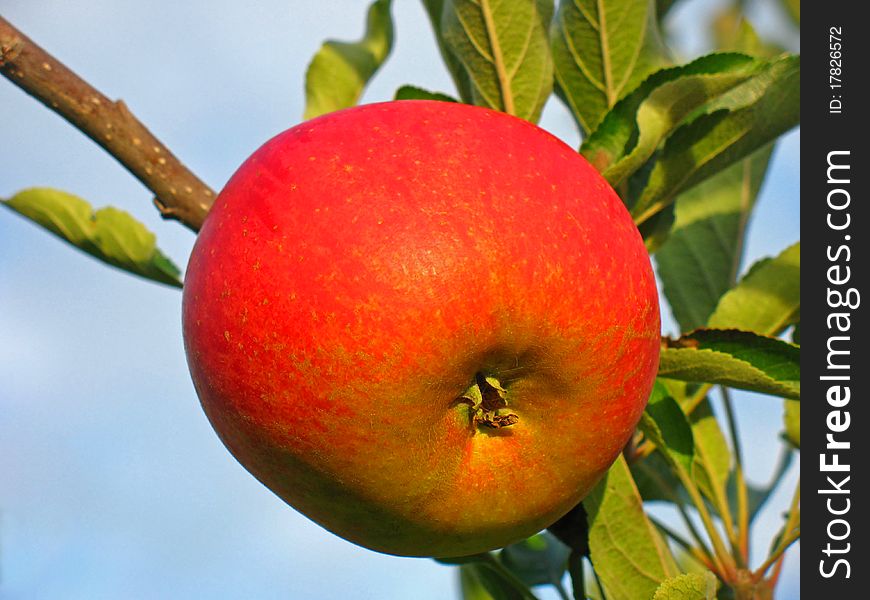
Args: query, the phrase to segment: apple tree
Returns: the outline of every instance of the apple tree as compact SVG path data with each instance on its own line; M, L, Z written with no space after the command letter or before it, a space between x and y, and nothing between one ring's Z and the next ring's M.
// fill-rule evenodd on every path
M675 2L643 0L504 0L422 0L437 47L455 86L452 90L425 90L410 81L385 100L431 100L484 106L536 123L553 93L570 111L582 142L577 150L615 189L637 227L656 268L662 306L673 314L676 330L662 337L658 376L636 431L608 472L582 502L538 534L517 543L470 556L435 559L456 568L463 598L530 598L547 586L560 597L605 599L772 598L787 550L800 538L800 483L765 556L750 556L754 519L775 490L800 446L800 241L750 266L742 263L746 230L777 139L799 124L800 57L759 36L737 3L721 8L713 23L704 23L715 51L689 59L680 56L662 24ZM177 159L122 102L110 100L0 16L0 73L96 142L154 194L154 205L163 217L198 233L217 194ZM95 209L85 200L63 190L36 187L19 191L3 190L2 205L101 261L155 283L183 288L181 269L157 247L155 236L130 214L112 207ZM356 41L326 41L312 58L304 80L305 120L357 105L366 86L391 55L395 27L390 0L375 0L368 8L363 38ZM765 487L747 482L745 467L754 449L740 442L731 389L755 392L755 402L780 402L784 419L769 426L770 436L782 438L782 460ZM799 24L799 3L782 0L783 13ZM664 505L675 517L663 519L655 509Z

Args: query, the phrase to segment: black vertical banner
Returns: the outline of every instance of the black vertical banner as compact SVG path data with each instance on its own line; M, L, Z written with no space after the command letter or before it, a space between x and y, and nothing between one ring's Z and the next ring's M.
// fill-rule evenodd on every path
M868 343L867 313L870 296L866 284L870 255L867 242L870 219L867 208L869 172L867 111L870 103L866 78L869 34L862 2L809 2L803 6L802 22L808 24L808 35L802 36L802 63L806 63L808 76L802 78L802 187L802 257L804 266L802 284L802 402L802 406L801 584L807 598L866 599L870 572L867 519L870 482L870 416L867 409L870 398L870 361L863 349Z

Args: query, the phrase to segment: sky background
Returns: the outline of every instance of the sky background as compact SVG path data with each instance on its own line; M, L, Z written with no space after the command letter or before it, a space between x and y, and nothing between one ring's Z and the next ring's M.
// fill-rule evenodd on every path
M315 598L440 599L456 595L455 571L428 560L389 557L361 549L326 532L291 509L249 475L222 446L201 411L186 369L180 329L180 292L110 270L5 210L0 213L0 597L7 599L190 598ZM265 140L302 120L304 68L324 38L357 39L363 30L366 2L236 1L0 0L0 13L110 98L119 98L202 179L218 190L242 161ZM97 207L112 204L131 212L157 234L159 246L183 268L195 238L185 227L162 221L150 204L151 194L89 139L9 83L0 78L0 197L30 186L52 186L80 195ZM453 93L419 0L396 0L393 11L397 34L393 54L366 92L363 101L387 100L402 83ZM746 262L775 254L799 238L799 131L793 131L779 144L748 235ZM765 397L737 393L736 402L751 481L765 482L775 465L778 450L770 430L781 424L781 402ZM701 38L717 0L681 0L668 22L687 58L702 51ZM759 520L755 557L763 556L790 497L799 469L798 460ZM568 112L552 98L540 124L575 147L579 139ZM770 0L749 3L758 28L782 39L781 16ZM794 549L787 560L779 598L799 598L799 549Z

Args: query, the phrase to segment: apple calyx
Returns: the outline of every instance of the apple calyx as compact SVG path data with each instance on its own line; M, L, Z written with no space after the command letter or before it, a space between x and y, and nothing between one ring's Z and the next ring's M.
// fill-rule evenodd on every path
M475 376L475 381L458 400L469 405L471 409L471 421L475 425L498 429L516 424L520 418L514 413L498 414L499 410L507 407L506 396L507 392L496 378L486 376L478 372Z

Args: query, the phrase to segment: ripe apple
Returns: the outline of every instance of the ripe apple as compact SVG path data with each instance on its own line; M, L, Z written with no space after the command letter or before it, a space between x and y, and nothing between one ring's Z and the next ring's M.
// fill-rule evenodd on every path
M628 440L645 405L657 370L660 328L657 293L648 255L638 232L615 192L578 153L533 124L498 112L455 103L406 100L351 108L303 123L270 140L245 161L220 194L199 235L188 266L183 299L183 332L192 378L206 414L226 447L253 475L298 511L347 540L389 554L439 557L467 555L510 544L543 529L575 506L601 477Z

